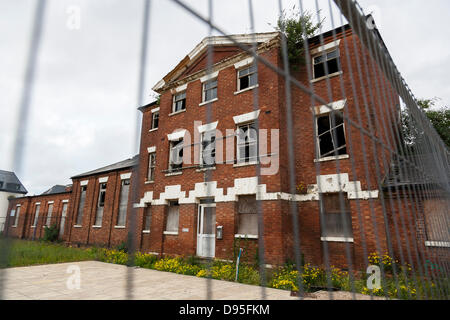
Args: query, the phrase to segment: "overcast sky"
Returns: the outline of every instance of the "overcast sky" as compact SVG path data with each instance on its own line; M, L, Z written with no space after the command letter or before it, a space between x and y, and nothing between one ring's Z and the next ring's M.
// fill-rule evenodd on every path
M134 153L134 130L136 115L138 67L143 0L49 0L38 63L22 170L19 177L31 195L41 193L55 184L69 184L71 176L131 157ZM359 0L366 13L372 12L385 42L396 64L417 97L440 97L439 105L450 105L450 87L447 82L450 71L450 0ZM19 105L35 0L0 0L0 169L12 170L13 136ZM169 0L152 0L148 63L146 74L146 94L148 102L152 100L151 87L167 73L208 34L209 28ZM250 32L248 2L243 0L214 0L213 21L229 34ZM256 32L274 31L269 23L275 24L278 14L278 0L253 0ZM184 1L206 16L208 0L186 0ZM74 8L81 11L80 29L72 29L68 27ZM323 15L329 18L328 0L319 0ZM304 0L304 6L312 11L315 7L315 0ZM291 7L299 0L285 0L282 6ZM330 29L330 18L324 28ZM341 19L335 16L336 23Z

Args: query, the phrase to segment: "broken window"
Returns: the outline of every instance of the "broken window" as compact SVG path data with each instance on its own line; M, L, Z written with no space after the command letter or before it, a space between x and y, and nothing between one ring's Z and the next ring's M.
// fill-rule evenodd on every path
M157 129L159 125L159 111L155 111L157 112L153 112L152 115L151 129Z
M130 181L129 179L125 179L121 181L121 185L119 201L119 210L118 217L117 226L125 226L126 222L126 216L128 204L129 189L130 185Z
M81 225L82 223L85 203L87 186L81 186L81 189L80 198L77 216L76 223L77 225Z
M169 171L178 171L182 169L183 155L183 139L182 139L178 141L170 141L170 146L169 165Z
M150 153L149 152L148 168L147 181L154 181L155 170L156 164L156 153L154 152Z
M238 203L238 234L243 235L247 235L258 236L258 221L257 212L256 195L247 195L245 196L239 196Z
M36 203L35 212L33 224L34 227L38 226L37 225L39 216L40 206L41 205L37 204Z
M95 221L95 226L100 226L102 225L103 211L105 202L106 190L106 183L101 183L100 186L97 209Z
M257 142L258 144L257 136L257 132L256 127L254 123L250 123L242 125L238 126L237 141L237 163L246 163L253 162L257 160Z
M149 206L145 208L144 215L144 231L150 231L151 225L151 207Z
M46 226L50 227L52 214L53 210L53 203L50 203L48 206L48 211L46 221Z
M351 214L349 202L345 194L333 193L335 194L321 194L321 198L323 214L323 219L321 226L322 237L339 237L352 238L352 227Z
M207 131L202 133L201 140L202 138L201 149L201 165L204 167L211 166L215 165L215 130L210 130L212 131Z
M334 156L343 155L347 154L346 146L346 142L342 112L338 111L334 111L326 115L320 116L317 117L317 127L319 154L319 158L330 156Z
M338 49L323 53L313 58L313 62L314 76L315 79L323 77L327 75L339 72L341 70L340 65L339 50Z
M178 232L179 218L179 206L178 201L171 201L169 204L167 215L166 226L165 231L170 232Z
M257 72L257 68L256 64L254 64L249 67L238 71L238 91L243 90L247 88L255 86L258 82Z
M180 92L182 93L177 93L174 97L173 108L172 112L176 112L187 109L186 108L186 92Z
M217 98L217 79L203 83L203 102L206 102L214 99Z

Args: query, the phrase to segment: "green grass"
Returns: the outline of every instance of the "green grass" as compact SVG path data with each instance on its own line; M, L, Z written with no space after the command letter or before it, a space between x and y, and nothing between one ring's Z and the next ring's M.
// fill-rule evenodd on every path
M95 251L87 249L68 247L61 244L56 244L39 241L10 240L0 239L0 249L2 253L6 252L7 256L2 255L2 261L0 261L0 267L15 267L45 264L50 264L67 262L93 260L97 259Z

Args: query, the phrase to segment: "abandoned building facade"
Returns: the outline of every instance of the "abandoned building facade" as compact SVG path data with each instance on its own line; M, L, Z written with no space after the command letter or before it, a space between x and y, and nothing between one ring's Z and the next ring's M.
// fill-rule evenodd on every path
M448 257L448 243L428 232L424 215L412 221L413 228L403 229L400 234L408 234L398 241L389 236L394 233L396 213L406 201L389 206L389 195L380 183L390 173L391 154L374 141L396 148L392 134L399 125L399 98L377 65L348 25L309 39L310 61L290 71L297 81L328 101L322 103L292 84L287 104L285 76L273 69L285 71L281 49L281 36L278 32L234 36L205 38L152 89L161 95L158 101L139 108L143 115L139 155L130 159L72 177L73 185L63 192L10 200L9 212L20 207L20 215L9 217L8 234L20 238L41 237L43 226L56 223L60 229L60 239L70 243L113 246L125 241L131 231L137 250L163 255L195 255L200 257L232 260L237 247L244 247L246 259L253 259L259 255L258 246L262 244L266 264L278 265L294 258L297 242L305 261L314 265L363 266L369 252L388 252L388 241L400 244L394 248L398 254L414 241L419 253ZM375 85L385 93L386 101L374 101L368 98L367 88ZM352 80L364 60L371 70L364 70L359 87L352 86ZM255 44L259 60L241 48ZM294 180L295 190L290 185Z

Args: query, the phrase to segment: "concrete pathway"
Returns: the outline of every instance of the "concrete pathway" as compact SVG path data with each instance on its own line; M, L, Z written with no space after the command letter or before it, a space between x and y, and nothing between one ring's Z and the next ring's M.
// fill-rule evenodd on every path
M129 268L125 266L94 261L68 263L25 267L11 268L4 270L0 273L3 279L2 299L11 300L23 300L27 299L40 300L104 300L127 299L127 275L133 275L132 299L147 300L199 300L206 299L207 279L141 268ZM261 287L217 280L209 280L211 285L212 299L217 300L262 300ZM290 291L266 288L266 299L271 300L299 299L290 295ZM328 299L328 292L319 292L309 296L308 299ZM351 294L342 292L335 295L334 299L351 299ZM359 299L371 299L367 296L358 295Z

